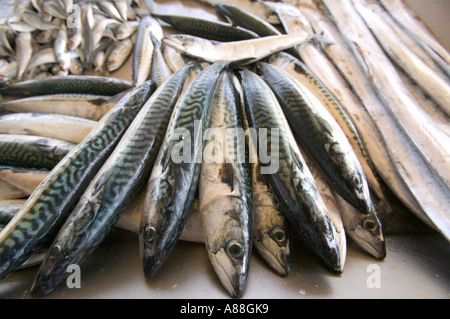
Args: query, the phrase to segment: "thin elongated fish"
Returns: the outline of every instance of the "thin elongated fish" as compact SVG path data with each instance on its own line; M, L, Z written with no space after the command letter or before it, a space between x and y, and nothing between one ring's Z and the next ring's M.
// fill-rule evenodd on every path
M250 127L257 129L261 147L261 143L271 145L278 143L277 152L272 151L268 160L262 158L261 150L258 155L261 161L261 168L267 170L262 173L266 176L279 203L295 232L312 251L320 257L328 268L334 272L339 273L342 269L340 252L336 237L336 231L324 203L316 186L312 175L302 157L282 110L269 86L256 74L244 68L241 73L245 99L247 117ZM270 134L264 135L262 129L270 130Z
M450 207L450 195L448 189L430 168L428 164L415 147L376 93L370 82L364 73L364 69L358 62L356 57L350 49L345 50L347 43L335 38L339 46L329 46L329 49L333 48L334 63L339 66L346 78L360 97L367 111L378 129L382 139L379 150L387 150L388 158L392 159L391 163L386 163L378 169L391 188L407 207L412 211L423 221L439 232L446 238L450 238L450 229L448 219L449 213L447 207ZM375 147L372 156L377 154ZM341 21L342 25L346 25L346 21ZM355 24L352 19L351 25ZM350 30L348 26L345 30ZM342 55L340 59L338 53Z
M396 21L415 42L419 44L450 78L450 55L447 50L435 37L428 28L412 10L403 0L380 0L380 2Z
M15 167L0 166L0 199L13 199L28 198L31 194L48 174L49 170L35 169L27 169Z
M450 137L436 127L431 119L410 94L404 85L394 67L377 42L351 2L345 0L331 1L323 0L328 11L332 13L332 17L350 48L362 66L367 77L371 78L373 87L382 100L387 106L392 116L414 145L423 158L447 187L450 187L450 149L446 146L450 145ZM346 14L338 14L344 12Z
M231 22L244 28L252 31L262 37L267 36L277 35L281 35L281 32L272 25L259 17L248 12L235 5L230 4L226 3L221 3L216 5L216 9L223 15L227 17Z
M134 45L131 39L127 39L114 43L113 47L105 59L105 64L107 72L112 72L116 71L126 62L128 58L133 52Z
M81 27L82 33L81 40L82 56L83 68L86 70L90 70L93 57L93 53L95 48L94 45L94 31L95 21L92 8L93 4L89 3L89 2L80 7L81 23Z
M56 139L30 135L10 134L0 134L0 165L9 165L26 168L49 169L53 169L75 146L75 144Z
M112 96L130 89L132 85L129 81L121 79L103 76L85 75L79 76L71 75L69 76L53 76L42 79L23 81L12 84L0 89L0 93L5 95L28 96L34 96L50 94L62 94L66 93L71 94L86 94Z
M342 98L344 107L362 136L370 159L376 171L382 179L404 204L414 211L420 211L416 200L397 171L395 157L391 160L390 150L388 150L383 132L389 132L381 125L383 120L389 116L386 112L385 107L375 93L352 53L343 40L335 26L317 6L315 2L307 0L299 8L311 22L315 32L321 34L324 40L333 44L325 46L324 51L342 75L342 80L347 81L356 95L352 94L349 89L343 91L344 86L338 87L338 78L329 83L330 88L336 87L341 94L335 94ZM372 190L377 191L373 186L369 173L365 170L366 176L371 184ZM326 81L329 77L321 77ZM360 157L360 163L365 163Z
M442 77L430 67L421 59L410 50L392 30L389 26L386 21L389 17L388 14L381 9L375 13L372 6L375 4L371 1L357 1L355 7L370 29L380 45L393 62L406 72L415 82L419 84L428 95L450 116L450 83L447 78Z
M162 42L161 47L161 48L165 61L167 65L173 73L177 71L183 67L186 63L184 56L185 55L173 47Z
M38 272L31 291L33 296L41 296L49 293L59 285L65 278L67 266L74 263L81 265L84 261L109 233L135 192L141 188L148 179L164 135L169 119L186 77L192 65L189 65L175 75L156 91L144 105L131 124L113 152L92 180L56 236L50 248L47 256Z
M0 116L0 134L13 134L32 135L53 138L76 144L80 143L89 133L97 123L96 121L89 120L78 117L43 113L14 113ZM66 129L69 127L71 128L70 130Z
M27 9L22 12L22 17L23 21L34 27L39 30L43 30L56 29L58 28L58 25L48 21L46 21L38 14L28 9Z
M191 207L197 187L200 172L201 154L203 143L202 139L203 133L209 123L210 115L210 106L213 94L220 72L226 67L228 63L216 63L203 70L184 91L179 99L171 117L165 137L149 179L139 235L141 260L144 272L147 277L152 277L172 250L180 235Z
M38 113L57 114L78 117L96 121L100 120L113 106L109 101L112 98L109 96L76 94L75 94L49 94L51 95L34 96L4 101L0 103L0 110L21 113Z
M152 39L154 46L154 50L152 60L151 70L149 78L154 81L158 86L165 82L173 73L166 62L161 48L162 44L152 33L150 35Z
M219 61L238 61L249 60L245 63L251 63L262 59L276 52L285 50L309 41L311 37L304 35L284 35L264 37L255 39L231 42L214 43L206 39L188 35L168 35L163 38L163 42L190 56L212 63Z
M209 128L211 135L206 137L203 161L199 181L199 209L201 215L205 242L209 258L213 267L223 286L232 297L238 297L242 295L246 285L253 238L253 212L250 164L244 159L238 160L238 142L239 136L234 136L243 128L240 101L240 97L232 83L231 76L228 72L222 72L215 90L211 108L212 113ZM230 130L234 131L231 135Z
M269 183L267 179L261 172L261 165L257 153L257 146L253 143L253 139L250 136L247 141L251 171L253 211L253 233L254 235L253 244L260 255L265 261L275 272L281 276L287 276L290 272L292 267L291 248L292 239L291 234L286 216L282 212L273 193L270 189ZM235 86L240 93L244 129L248 131L248 121L246 117L242 87L236 75L233 79Z
M132 69L132 77L133 85L138 85L142 83L148 79L150 75L151 70L151 66L154 48L150 35L152 28L152 19L150 16L146 16L141 19L137 30L134 50L132 63L131 67Z
M28 199L24 207L0 234L0 280L7 276L18 267L44 242L53 236L55 232L63 222L95 174L110 154L139 110L154 90L154 85L150 83L147 85L143 85L132 90L122 97L115 106L98 124L90 133L83 142L79 144L63 159L57 165Z
M195 0L201 3L206 4L215 7L221 4L225 3L229 4L234 5L245 11L249 12L257 16L267 22L273 24L279 24L280 22L277 15L271 8L266 5L264 1L244 0Z
M223 22L204 19L188 16L169 15L161 14L152 14L156 17L170 24L177 29L196 36L219 41L236 41L257 38L257 34L251 31L238 26L234 26L231 24Z
M285 72L275 66L260 61L257 66L261 78L269 85L276 96L287 117L297 141L303 145L319 165L329 179L332 187L364 214L369 214L374 208L370 197L370 193L366 178L359 162L347 138L337 123L321 103L309 96L297 82Z

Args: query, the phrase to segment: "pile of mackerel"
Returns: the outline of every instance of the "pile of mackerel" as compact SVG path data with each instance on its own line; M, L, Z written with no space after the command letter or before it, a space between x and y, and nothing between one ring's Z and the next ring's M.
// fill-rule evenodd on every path
M231 297L240 297L244 293L253 247L279 276L289 275L294 242L300 242L335 275L344 271L348 238L377 260L386 258L385 234L413 230L415 221L450 241L450 121L450 56L403 0L304 0L275 2L247 0L213 1L69 1L17 1L10 15L0 22L1 83L0 136L0 281L23 266L40 264L29 294L37 298L51 293L66 281L68 264L82 264L116 226L138 234L143 277L152 280L179 239L204 243L214 271ZM125 67L128 80L114 76Z

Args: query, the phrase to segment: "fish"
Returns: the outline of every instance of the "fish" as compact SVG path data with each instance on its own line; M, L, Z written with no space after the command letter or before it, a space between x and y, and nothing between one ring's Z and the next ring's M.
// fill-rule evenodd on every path
M419 57L397 36L388 23L390 17L387 12L380 9L376 12L373 11L373 5L372 1L359 1L354 5L359 14L364 20L379 44L390 59L414 80L437 105L450 117L450 83L448 78L442 76L431 68Z
M8 85L9 84L15 79L16 79L18 72L18 66L17 61L13 61L8 63L0 69L0 86Z
M161 47L161 42L151 33L150 35L153 42L154 47L154 51L153 53L151 69L150 73L149 78L155 82L158 86L165 82L173 73L166 62Z
M35 28L39 30L44 30L57 29L58 25L48 21L46 21L38 14L28 9L25 9L22 13L22 20Z
M254 32L261 37L277 35L281 35L281 32L277 29L271 24L262 19L255 15L247 11L243 10L239 7L235 5L227 3L221 3L215 6L218 12L225 16L229 19L231 23L238 25L246 29Z
M0 165L6 165L27 168L48 169L52 169L76 146L72 143L56 139L30 135L10 134L0 134Z
M171 46L183 53L189 56L211 63L224 60L232 62L246 60L246 65L263 59L276 52L288 49L309 41L312 37L300 35L287 35L271 36L247 40L228 42L215 43L203 38L182 34L180 35L167 35L162 39L163 43Z
M48 174L49 171L45 169L28 169L16 167L6 166L0 166L0 199L19 199L28 198L31 194Z
M94 43L94 34L95 20L93 12L92 4L89 2L80 7L80 17L81 25L80 25L82 33L81 34L81 45L83 68L86 70L90 70L93 57L93 52L95 48Z
M166 63L172 72L175 72L182 68L186 63L185 59L182 53L170 46L163 43L161 45L161 50L163 54Z
M56 114L77 117L95 121L100 120L113 106L110 100L112 96L81 94L69 94L52 94L26 97L9 100L6 100L0 103L0 110L19 113L39 113Z
M172 250L179 238L192 204L198 184L203 143L201 139L210 119L210 107L214 90L217 84L219 74L227 66L229 62L218 62L207 67L195 78L183 92L175 107L157 158L150 176L146 190L146 195L139 234L139 239L141 262L144 274L148 278L153 277Z
M43 79L23 81L11 84L5 87L0 88L0 93L4 95L27 96L34 96L50 94L75 93L82 94L92 94L97 95L112 96L132 88L131 82L126 80L104 76L88 75L72 75L68 76L54 76Z
M13 199L9 200L0 200L0 222L1 224L6 225L17 213L26 201L25 199Z
M0 280L2 280L19 267L42 244L52 238L82 194L92 178L109 156L142 106L153 92L155 88L152 83L138 87L130 91L122 97L89 134L83 142L74 147L70 153L56 165L29 198L21 210L0 234Z
M132 64L131 66L132 70L132 79L133 85L138 85L148 79L150 75L151 69L151 65L153 56L154 46L152 41L150 35L152 28L152 19L150 16L146 16L141 19L137 30L134 50Z
M321 103L306 92L307 89L303 87L285 72L275 66L260 61L257 65L258 73L261 77L271 88L277 97L282 108L287 117L296 140L303 145L319 165L329 179L331 187L364 214L368 214L375 208L371 200L369 187L366 178L359 161L343 131L331 115Z
M29 64L33 54L32 37L30 32L19 32L15 38L16 46L17 61L18 65L17 78L21 80Z
M250 13L257 16L267 22L276 25L281 23L277 15L270 7L265 4L265 1L243 0L195 0L198 2L209 5L215 7L219 5L224 3L237 6L237 7Z
M115 3L105 1L101 1L96 3L97 5L100 9L101 10L107 14L107 16L118 21L124 22L125 20L116 8Z
M154 16L168 23L176 29L181 30L185 33L212 40L223 41L234 41L258 38L258 35L252 31L246 29L238 26L234 26L228 23L199 18L192 16L173 15L165 14L153 13Z
M65 6L58 2L44 1L42 4L42 11L54 17L65 20L67 18L69 10L67 12Z
M107 72L113 72L118 70L126 62L128 58L132 53L134 45L131 39L126 39L119 42L113 43L113 47L105 59L105 64Z
M447 209L450 197L449 190L442 180L430 166L428 162L420 153L411 139L406 133L369 80L366 76L364 68L358 61L359 54L351 49L352 55L347 57L348 65L340 65L343 69L351 67L351 72L344 71L346 78L364 102L365 106L382 136L382 141L392 161L384 170L389 170L388 178L390 182L390 187L395 186L393 189L402 202L424 222L437 231L445 238L450 238L450 232ZM347 27L345 35L341 33L345 45L349 41L345 37L350 35L353 26L357 23L363 23L362 28L366 27L364 23L359 16L355 16L350 25L338 15L333 15L329 18L337 22L337 28ZM334 2L324 3L328 8L332 8L336 14L341 6L334 8ZM351 6L347 10L349 14L357 14ZM382 71L388 72L389 66ZM336 46L335 49L342 48L342 46ZM346 6L351 4L341 3ZM329 9L326 14L330 15ZM419 121L420 116L416 115Z
M265 175L277 199L295 234L302 238L302 242L308 247L320 258L330 271L339 274L342 268L340 264L341 259L334 226L321 196L316 186L314 179L303 158L281 108L273 92L263 79L253 72L243 68L240 72L245 100L245 108L249 125L257 131L259 143L259 150L258 155L261 162L261 173ZM267 148L272 147L271 156L261 153L261 145Z
M226 291L233 297L240 297L245 290L252 248L253 232L253 212L250 164L245 160L239 160L239 141L238 130L243 128L242 117L242 109L240 97L232 82L231 75L226 71L221 73L213 97L211 109L212 113L208 131L211 135L207 134L204 149L204 155L200 173L198 188L199 192L199 209L201 216L205 243L210 261L218 277Z
M80 265L104 239L114 226L125 207L130 201L134 193L140 189L147 181L160 147L171 113L183 86L186 77L193 65L188 65L167 81L164 85L159 87L142 107L114 150L89 184L78 202L57 234L44 261L41 265L30 292L34 296L41 296L49 294L65 279L66 269L69 264L75 263Z
M287 276L290 272L292 268L292 235L289 229L289 224L276 199L265 176L261 174L261 164L257 155L257 146L253 144L253 139L249 137L247 140L248 152L248 160L250 164L252 189L253 213L253 246L268 265L280 276ZM239 92L242 107L243 127L246 131L249 129L244 106L244 100L242 87L237 76L233 73L233 81L234 85Z
M79 117L44 113L13 113L0 116L0 134L13 134L32 135L53 138L76 144L80 143L89 133L94 128L97 123L96 121L85 119ZM69 126L72 130L66 130Z
M135 33L139 25L139 21L127 21L127 22L120 24L116 29L114 33L114 37L118 40L124 40L124 39L132 37Z

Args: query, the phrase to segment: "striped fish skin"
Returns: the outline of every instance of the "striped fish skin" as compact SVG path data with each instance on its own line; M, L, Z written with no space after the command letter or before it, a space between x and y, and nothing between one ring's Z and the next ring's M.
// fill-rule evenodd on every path
M248 160L243 161L238 159L239 151L239 136L229 136L229 131L233 129L238 130L243 128L242 109L240 97L232 82L230 73L225 71L220 76L214 95L211 108L212 115L209 127L215 135L214 141L210 135L205 144L205 156L211 154L212 158L205 157L201 167L201 172L199 182L199 206L202 222L205 242L209 258L214 269L223 286L232 297L238 297L242 295L246 285L252 248L253 234L253 210L250 166Z
M249 12L243 10L236 6L232 4L226 3L221 3L216 6L216 9L221 13L233 21L233 23L239 25L244 28L252 31L262 37L267 36L278 35L282 35L279 31L269 23L255 15Z
M142 266L146 277L152 277L172 250L180 235L191 207L197 187L200 171L201 152L203 145L201 138L210 120L210 101L220 73L229 63L225 62L211 65L202 71L184 91L176 105L160 150L149 180L140 229L140 250ZM179 155L183 151L183 158L176 163L173 159L172 153ZM180 137L184 137L188 140L180 142L178 133L185 133ZM178 145L183 143L183 148L177 150ZM196 120L198 125L196 132Z
M244 68L241 73L245 99L246 110L249 126L255 128L259 135L260 129L267 129L270 133L272 129L278 129L278 156L271 156L270 165L278 166L278 170L265 175L269 182L279 204L294 230L308 247L320 257L330 270L336 273L340 272L342 268L340 264L341 258L336 236L336 231L311 174L302 156L290 129L275 96L267 84L256 74ZM269 147L272 143L272 135L267 133L267 139L262 139ZM269 165L261 160L261 168Z
M18 267L44 242L54 234L55 230L60 226L80 197L94 175L106 160L142 106L153 92L155 87L153 83L149 82L130 91L120 99L112 110L106 115L90 133L83 142L77 146L63 159L57 165L28 199L24 207L0 234L0 280L2 280Z
M53 169L75 146L75 144L52 138L30 135L4 134L0 134L0 165L7 166L15 166L25 168L48 169Z
M52 76L41 79L29 80L15 83L0 89L0 93L5 95L26 96L35 96L49 94L54 94L73 93L112 96L130 89L132 85L129 81L105 76L83 75L79 76L75 75L70 75L68 76Z
M135 192L139 190L148 179L166 130L168 122L174 106L183 86L186 77L193 65L189 64L157 89L140 111L113 152L89 185L86 190L55 238L43 263L39 270L31 290L32 296L42 296L48 294L60 284L66 277L67 265L74 264L82 265L84 261L103 240L114 226Z
M344 133L340 130L339 126L327 112L325 108L319 109L320 105L314 105L299 85L287 73L272 65L260 62L257 67L262 79L271 87L290 122L292 130L298 142L303 145L317 162L328 177L334 190L360 210L364 214L369 214L375 208L371 201L369 188L363 170Z
M246 40L256 38L258 38L258 35L252 31L226 23L193 17L172 15L158 14L153 13L154 16L170 24L177 29L182 30L187 33L197 36L213 40L222 41L231 41Z

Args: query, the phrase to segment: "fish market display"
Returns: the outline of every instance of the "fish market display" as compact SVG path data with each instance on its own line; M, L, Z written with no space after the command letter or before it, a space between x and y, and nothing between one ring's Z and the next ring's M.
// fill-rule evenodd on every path
M416 231L412 217L450 242L450 110L450 55L402 0L298 0L294 1L230 0L163 1L159 0L93 1L20 1L15 2L9 15L0 18L0 280L25 267L39 266L29 294L40 298L60 289L68 275L66 268L71 263L82 267L115 226L136 234L143 280L153 281L180 239L202 244L223 290L232 297L244 296L253 252L257 252L273 273L289 279L292 257L299 242L333 274L345 273L349 239L370 257L379 260L389 258L385 233Z

